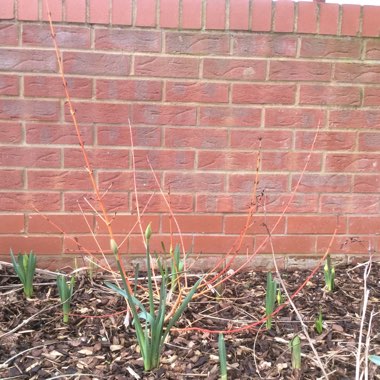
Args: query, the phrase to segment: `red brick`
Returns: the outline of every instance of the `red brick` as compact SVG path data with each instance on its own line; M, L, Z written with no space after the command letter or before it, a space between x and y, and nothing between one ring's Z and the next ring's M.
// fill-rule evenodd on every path
M118 215L113 218L111 222L111 226L113 233L118 234L129 234L131 233L136 234L140 234L140 227L139 227L137 215ZM150 222L153 234L153 238L159 232L160 222L160 215L143 215L141 218L141 222L143 233ZM108 233L108 229L103 221L99 218L96 219L97 224L96 229L96 233Z
M18 122L0 122L0 143L4 143L11 144L20 143L23 138L23 132L21 124Z
M71 214L69 215L61 214L45 215L33 214L28 216L27 220L28 230L28 234L60 234L62 230L65 234L76 233L90 233L89 225L92 231L94 228L94 215Z
M114 191L133 191L134 187L134 177L132 171L125 172L115 171L104 171L98 170L98 178L99 188L104 191L105 190L111 189ZM138 171L135 175L136 180L136 184L138 191L155 191L159 190L153 174L151 171ZM159 182L161 182L161 174L156 172L155 174Z
M202 25L202 0L182 0L182 29L201 29Z
M140 212L146 208L146 213L168 213L169 210L167 204L163 198L160 194L149 194L139 193L139 200ZM170 202L171 208L174 213L188 213L193 211L193 196L190 194L180 194L176 193L170 195ZM132 197L133 204L132 207L132 212L135 213L136 211L136 207L134 198L134 194ZM167 198L167 202L169 201Z
M139 30L113 29L105 28L107 29L95 29L95 45L96 49L107 50L121 50L124 52L161 52L161 33L156 31Z
M110 20L110 0L90 0L89 5L89 19L90 23L92 23L109 24Z
M348 110L342 111L338 110L330 112L330 127L340 129L350 129L352 128L361 130L362 129L374 129L379 128L380 124L380 111L376 110L359 110Z
M262 153L262 170L267 171L302 171L306 164L308 157L308 153L298 152L268 152L266 151ZM322 154L318 153L312 153L311 157L306 169L308 171L316 171L321 170L322 160Z
M361 175L355 175L354 178L353 192L356 193L377 193L379 188L380 182L380 175L368 175L365 174Z
M316 142L314 148L315 151L335 151L340 150L347 151L354 150L356 146L356 132L334 131L319 131L317 137L315 131L295 131L295 150L303 150L310 151L312 144L316 136Z
M200 125L205 126L233 127L237 126L242 127L259 127L261 122L261 109L244 108L236 107L220 107L206 106L200 108Z
M318 8L316 3L312 2L313 3L305 2L298 2L298 10L297 31L300 33L317 33L317 18Z
M229 85L227 84L200 82L167 82L165 98L167 102L189 102L212 103L228 103L228 95Z
M0 152L1 150L0 162L1 166L26 167L33 167L52 168L60 166L60 149L44 148L36 148L22 147L22 150L20 147L2 146Z
M366 5L368 6L363 6L363 19L362 32L362 36L376 37L380 36L380 27L378 21L380 17L380 8L377 6L370 6Z
M318 212L319 195L315 193L298 193L293 196L289 193L286 194L282 193L267 193L263 198L258 204L260 211L267 213L282 213L285 209L287 207L286 211L290 214L295 213L314 213Z
M47 190L45 189L54 190L91 190L91 184L90 179L88 173L84 171L64 170L27 170L27 179L28 177L27 185L29 190Z
M13 190L18 189L22 189L24 184L23 174L23 170L4 170L0 169L0 178L2 178L1 182L0 183L0 189L9 189Z
M371 173L378 172L378 168L380 164L380 155L368 153L369 154L353 154L345 153L337 154L332 153L326 155L325 170L328 172L350 172L354 173L363 172Z
M102 103L98 102L84 103L76 102L75 105L76 119L77 117L78 122L82 123L86 122L91 123L127 123L130 115L130 109L129 105L125 104ZM70 122L72 121L71 115L66 107L65 117L65 121Z
M294 3L290 0L285 1L279 1L275 3L274 24L274 32L293 32L294 28L294 16L295 18L294 9Z
M51 121L58 120L59 114L59 105L58 101L40 101L22 100L4 99L0 99L0 119L15 119L38 120Z
M360 106L361 102L361 95L359 87L339 86L335 86L327 85L329 86L315 85L300 85L300 104L330 105L339 105Z
M97 139L99 145L124 146L130 146L131 142L129 126L126 123L125 125L103 126L97 126ZM135 147L142 146L156 147L161 145L161 129L157 127L143 127L139 126L138 128L132 128L133 143Z
M44 97L49 96L49 98L57 97L61 98L65 97L64 88L60 77L29 76L24 76L24 95L32 97ZM92 80L88 78L79 78L65 77L67 85L72 98L92 98Z
M209 128L205 129L197 127L193 128L182 128L165 128L165 139L164 139L166 147L170 147L205 148L226 148L228 141L228 131L225 129L215 128Z
M229 54L229 36L226 34L204 33L180 32L182 33L174 32L168 32L166 35L166 46L165 51L168 53L178 54L209 55L218 55Z
M206 29L225 29L226 17L226 4L225 0L208 0L206 4L206 26L205 24Z
M26 20L35 21L39 19L38 14L38 0L18 0L18 12L17 16L18 20Z
M105 169L114 168L112 169L118 168L122 169L129 168L129 150L125 150L93 149L88 149L88 147L86 151L91 167L98 169L102 168ZM79 148L64 148L64 168L84 168L84 161L82 153Z
M26 192L11 192L7 191L0 194L0 211L31 211L35 212L36 209L41 212L44 211L57 211L61 208L61 204L60 195L58 192L49 192L45 191L44 193Z
M162 125L195 125L196 119L196 109L193 107L189 107L177 105L167 105L145 104L147 105L139 104L135 104L132 106L133 112L132 123L135 124Z
M179 24L179 0L161 0L160 3L160 21L159 23L160 27L165 28L177 28L178 30Z
M252 31L271 31L272 15L272 2L268 2L267 0L255 0L252 4L252 24L251 22Z
M0 75L0 95L7 95L14 96L19 95L19 79L17 76L5 75Z
M208 235L209 236L194 236L194 244L193 251L197 253L208 254L220 254L227 253L232 247L238 243L239 237L235 236L224 236L216 235L212 236ZM253 247L253 239L245 239L241 246L240 252L245 253L248 251L252 253Z
M2 0L2 2L0 10L0 19L6 20L7 19L12 19L15 17L14 12L14 0Z
M78 138L74 126L71 124L54 124L50 123L46 124L34 123L27 123L25 127L26 141L27 144L66 144L78 144ZM93 126L82 126L81 124L80 129L82 138L86 145L91 145L93 142Z
M266 191L275 192L281 191L286 192L288 189L288 179L289 179L287 174L278 174L274 175L262 174L259 178L259 182L256 188L258 194L259 193L264 190ZM252 194L256 178L256 173L250 174L229 174L228 183L228 190L233 193L247 193Z
M342 6L342 10L341 33L342 35L357 36L359 32L360 28L360 19L361 9L360 5L354 5L346 4Z
M106 79L104 80L100 79L96 81L96 97L99 99L113 99L149 101L161 100L162 96L162 81L144 80L128 80Z
M303 236L294 236L288 235L286 236L272 236L272 242L275 254L311 254L315 253L316 247L316 237L312 235L312 236L305 235ZM260 238L258 236L255 240L255 250L259 249L259 254L266 253L272 253L272 249L268 238L268 242L262 246L261 246L263 242L267 239L267 235Z
M198 78L199 68L199 60L194 58L174 57L166 57L144 56L135 56L135 75L139 76L158 77L185 78Z
M18 45L18 25L14 24L0 24L0 44L3 45L14 45L14 46Z
M295 85L282 85L260 84L234 84L232 88L232 102L235 103L258 104L293 104L295 100L296 89Z
M85 22L86 20L86 0L66 0L65 5L65 18L66 22Z
M118 76L127 76L130 72L130 57L123 55L118 55L101 53L65 52L64 51L63 56L64 69L67 74L83 74L89 76L96 75L107 76L105 75Z
M0 216L0 234L10 234L15 233L13 234L23 233L24 231L24 215L22 214L5 214Z
M336 236L331 247L329 252L334 255L347 255L347 260L358 260L354 255L363 254L362 257L361 262L368 261L368 245L359 238L359 239L343 236ZM325 253L329 245L331 240L331 236L317 236L317 252L321 255Z
M164 176L164 189L175 192L219 192L224 191L224 175L219 173L213 173L173 172L167 171Z
M321 3L319 6L319 34L328 34L335 35L338 33L339 19L339 4L330 4Z
M366 152L369 151L377 152L379 150L380 142L380 136L379 132L369 132L365 131L367 132L359 132L358 141L358 150Z
M301 57L314 58L344 58L359 59L361 54L361 46L360 41L350 40L346 39L332 38L323 38L303 37L301 41L301 48L300 53Z
M325 213L344 214L378 214L379 210L379 204L377 195L370 196L369 194L333 195L325 195L321 194L320 204L321 212Z
M56 72L57 67L55 54L49 51L33 50L26 49L22 50L10 49L2 49L0 52L0 60L2 67L2 71L31 72L45 73L49 73Z
M179 226L180 232L185 234L188 233L196 234L217 233L221 233L223 228L223 217L219 215L180 215L177 217L176 215L176 220ZM172 225L172 232L178 232L175 222L167 216L163 216L162 221L162 233L170 233L170 222Z
M230 135L231 142L230 145L231 148L240 148L247 149L247 148L255 150L259 148L261 140L261 150L269 150L273 149L278 150L290 150L292 147L293 137L292 139L293 134L291 131L271 130L253 130L239 129L237 130L231 130Z
M325 122L325 112L317 109L299 109L269 108L265 110L265 126L268 127L281 128L285 127L290 128L308 128L313 129L317 128L319 124L323 126Z
M108 235L97 235L95 240L94 236L86 235L81 235L75 234L75 236L65 236L63 242L63 252L67 255L81 254L83 258L83 254L93 255L102 253L106 255L111 255L110 245L109 243L110 239ZM126 253L127 251L127 244L122 245L120 244L123 238L119 236L115 236L115 239L120 245L119 247L121 252ZM110 263L113 260L110 258Z
M272 234L285 234L285 217L281 218L278 216L264 216L255 214L247 231L247 235L267 234L268 230L272 231ZM247 216L225 215L224 220L224 233L231 234L240 234L243 230L247 221ZM276 223L278 225L275 227Z
M376 216L370 216L364 215L366 216L350 216L348 219L348 234L353 235L351 234L359 235L378 234L379 230L380 221L380 217Z
M136 15L135 22L135 26L152 27L156 26L156 0L137 0L135 4L136 10L135 8Z
M344 193L351 192L351 175L338 174L334 175L332 174L328 175L319 173L317 174L304 174L297 191L305 193L307 192L330 193ZM292 189L295 187L299 180L299 175L292 175Z
M196 197L196 212L215 213L227 213L248 212L251 203L251 199L249 195L245 194L244 195L240 194L211 194L198 194Z
M303 61L271 61L270 65L269 78L270 80L293 81L329 81L331 77L332 67L330 63L315 62Z
M198 151L198 169L203 170L221 170L225 171L231 170L235 171L238 170L255 170L257 161L257 153L255 152L214 151Z
M196 152L187 150L186 151L176 150L137 150L137 148L134 152L135 160L135 165L137 169L149 169L148 159L155 170L160 170L162 169L169 170L194 169L195 153Z
M112 6L111 10L112 24L115 25L132 25L132 0L112 0Z
M345 218L338 218L332 215L311 215L313 216L305 215L299 215L295 216L287 216L287 233L292 234L332 234L337 226L339 233L344 233L346 229L346 222Z
M5 247L9 254L10 247L14 253L28 253L32 251L37 255L52 254L56 254L62 251L62 237L47 237L41 236L41 237L22 235L14 235L10 236L0 236L0 243L1 247ZM38 264L38 258L37 261Z
M254 80L265 80L266 70L266 62L260 60L238 59L205 58L203 62L203 78L218 79L224 79L243 80L247 81Z
M229 17L229 30L248 30L249 24L249 0L234 0L230 2Z
M66 192L63 193L64 201L64 211L71 211L79 212L81 207L84 212L93 212L93 209L100 211L99 203L95 199L93 193L84 193ZM105 192L102 197L102 201L106 209L109 213L118 212L129 211L129 195L123 193ZM93 208L89 206L85 199L93 206Z
M46 20L45 21L49 20L49 11L51 16L52 21L62 21L62 1L60 0L49 0L48 7L46 6L47 2L46 1L42 2L42 20Z
M380 58L380 41L379 41L376 39L371 39L366 41L365 49L365 53L366 59L370 59L379 60Z
M247 35L233 35L233 57L239 56L258 57L296 57L297 41L296 37L292 36L261 34Z
M59 48L70 48L81 49L79 48L87 49L91 47L90 28L72 26L68 27L60 26L55 26L56 40ZM49 26L46 24L37 25L33 24L23 24L22 41L23 45L27 46L44 47L53 47L53 41L50 32ZM56 59L54 54L49 54L52 56Z

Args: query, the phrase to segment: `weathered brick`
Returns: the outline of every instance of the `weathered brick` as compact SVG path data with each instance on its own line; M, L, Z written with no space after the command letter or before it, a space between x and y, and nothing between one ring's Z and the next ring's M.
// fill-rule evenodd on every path
M358 83L380 83L380 68L378 65L374 65L361 63L336 63L335 71L334 75L334 79L341 82Z
M174 57L166 57L144 56L135 56L135 65L134 74L137 76L160 77L183 78L198 78L199 68L199 60L194 58Z
M285 236L272 236L272 243L276 254L311 254L315 252L316 248L316 237L313 235L294 236L289 235ZM259 249L260 254L267 253L272 253L271 245L268 242ZM267 237L263 236L263 237L255 239L255 249L258 249L262 243Z
M265 130L265 131L254 129L255 130L242 129L239 129L230 131L231 139L231 143L230 144L231 148L250 149L259 149L260 144L262 150L269 150L273 149L278 150L288 150L292 149L293 135L291 131L274 130Z
M2 46L11 45L9 46L14 46L18 44L18 36L19 30L18 25L14 24L0 24L0 43Z
M0 150L0 165L8 167L32 167L51 168L55 168L60 166L60 149L44 148L35 148L23 147L21 150L19 147L11 146L3 146Z
M262 162L261 166L262 170L267 171L301 171L304 169L308 159L308 153L300 152L268 152L266 151L262 153ZM322 162L322 154L318 153L311 153L310 160L306 168L307 171L316 171L321 170Z
M361 45L360 40L349 38L331 38L303 37L301 41L301 48L300 53L301 57L314 58L329 58L333 59L337 58L358 59L360 58L361 50Z
M167 82L166 89L165 100L171 102L190 102L213 103L228 103L228 94L229 86L226 84L199 82Z
M262 174L259 178L258 184L255 184L256 178L256 173L248 174L242 173L240 174L229 174L228 179L228 190L233 193L245 193L252 194L252 192L255 188L257 193L264 191L277 192L281 191L286 192L288 189L288 182L289 178L287 174L274 174L276 175Z
M1 234L22 233L24 232L24 215L22 214L17 214L11 213L13 214L4 214L0 216L1 231L0 232Z
M22 127L20 122L10 122L6 121L8 122L0 122L0 143L4 143L11 144L19 143L21 142L23 138L23 134Z
M221 233L223 228L223 217L220 215L180 215L175 217L181 233L189 233L194 234L199 233L203 234L208 233ZM172 230L177 232L176 225L172 219L166 216L162 218L162 230L165 234L170 232L170 225L172 225Z
M339 150L346 151L351 151L355 149L356 145L356 132L336 131L319 131L317 135L315 131L296 131L295 136L295 150L303 150L310 151L312 147L314 139L316 139L314 147L314 151L335 151Z
M198 194L196 197L196 206L195 211L198 213L229 213L248 212L251 202L250 196L246 194L238 194L223 193L219 194Z
M380 111L376 110L364 110L359 109L355 110L338 110L330 112L330 120L329 118L330 127L340 129L352 129L350 128L359 129L374 129L379 128L380 124Z
M264 84L234 84L232 88L232 102L235 103L262 104L293 104L295 100L296 86L294 85L286 85L278 84L280 85Z
M270 61L269 78L270 80L293 81L329 81L331 77L332 67L330 63L313 62L305 61Z
M96 82L96 97L99 99L120 99L124 100L157 101L161 100L162 96L162 81L146 80L136 80L98 79Z
M358 141L358 150L361 151L365 152L372 151L376 152L379 150L380 142L380 133L378 132L369 132L365 131L367 132L359 132Z
M210 58L205 58L203 64L203 77L213 79L243 80L247 81L252 80L264 80L266 73L266 62L260 60L244 59L232 59Z
M305 192L326 193L346 193L351 192L351 176L343 174L331 174L327 175L318 173L319 174L304 174L299 185L298 190L300 192L307 193ZM292 181L291 179L292 190L299 181L299 175L292 175Z
M61 207L61 203L60 194L57 192L48 192L46 189L43 193L35 192L11 192L7 191L0 194L0 211L30 211L35 212L36 209L41 212L44 211L58 211ZM31 248L29 245L29 251Z
M343 86L321 85L300 85L300 104L328 105L339 105L360 106L361 100L360 87Z
M355 175L354 177L353 190L354 193L378 193L378 191L380 183L380 175L376 174L374 175L368 174L365 174L361 175Z
M105 170L107 171L98 170L98 177L99 187L102 191L111 189L114 191L133 191L134 187L134 175L132 171L113 171ZM154 176L151 171L142 171L140 170L135 173L136 184L138 191L151 191L153 192L159 190ZM160 184L161 177L161 173L156 172L155 174Z
M284 217L263 215L255 214L246 232L249 235L255 235L260 234L264 235L268 233L268 230L275 234L285 234L285 219ZM224 231L227 233L236 234L240 234L245 226L247 222L247 217L238 215L224 215Z
M365 55L366 59L375 60L379 60L380 58L380 42L376 39L369 39L366 41L365 48Z
M91 45L90 33L91 33L90 29L86 27L66 26L55 26L54 29L56 42L60 49L66 48L85 49L89 49ZM22 43L24 46L45 47L53 47L54 45L49 26L48 24L42 24L38 25L34 24L24 24L22 31ZM55 54L51 51L50 55L55 59Z
M225 107L205 106L200 108L200 125L205 126L236 127L234 126L245 127L259 127L261 120L261 109L246 108L236 107Z
M133 112L132 123L155 125L195 125L196 119L196 109L191 107L176 105L136 104L132 105Z
M44 255L46 254L55 255L59 254L62 250L62 237L44 236L12 235L14 236L0 236L0 243L2 247L8 247L6 248L12 247L13 251L19 253L23 253L32 251L39 255Z
M19 79L17 76L7 75L0 75L0 95L7 95L14 96L19 95Z
M35 120L53 121L58 120L59 116L59 105L58 101L23 100L15 99L0 99L0 119Z
M85 212L93 212L94 209L100 212L100 208L99 204L96 200L93 193L75 192L63 192L64 211L73 212L71 211L79 212L82 210ZM109 213L116 212L125 212L129 211L129 194L112 192L108 191L102 195L102 201L106 209ZM107 249L109 245L109 236L108 240ZM88 201L92 206L91 208L88 203Z
M214 55L229 54L229 37L227 34L207 33L201 33L180 32L182 33L174 32L166 32L166 45L165 49L166 53L177 54L186 54L201 55L205 54L210 55Z
M13 190L18 189L22 189L24 184L23 174L23 170L12 170L0 169L0 176L2 179L0 183L0 189L8 189Z
M224 191L224 175L219 173L196 173L188 172L190 173L176 172L166 172L164 175L164 188L174 192L219 192Z
M135 164L137 169L150 169L149 161L155 170L167 170L194 169L195 151L168 150L164 149L160 150L134 150Z
M198 154L198 169L205 170L221 170L225 171L234 170L254 170L257 165L257 152L251 152L217 151L199 151Z
M113 76L127 76L130 72L130 57L125 55L120 55L101 53L73 52L63 52L63 59L64 69L67 74L79 74L91 76L96 75L104 76L108 75Z
M300 109L294 108L290 109L278 108L267 108L265 111L265 127L276 128L284 127L293 128L317 128L319 124L324 125L325 116L325 112L317 109Z
M73 233L89 233L90 229L88 228L94 229L94 216L89 214L84 215L78 214L69 214L71 215L59 214L48 215L30 214L27 219L28 233L33 234L56 234L62 231L68 234Z
M127 52L161 52L161 33L156 31L116 29L117 28L109 29L97 28L95 31L95 45L96 49L109 50L121 50Z
M169 209L167 203L168 199L165 200L160 194L151 194L139 193L139 202L140 212L145 209L145 213L168 213ZM170 194L170 206L174 214L175 213L189 213L193 211L193 194L181 194L177 192ZM132 212L135 213L136 209L135 197L133 194L132 199Z
M377 195L369 196L369 194L362 194L340 195L332 195L328 194L326 195L321 195L320 204L321 212L325 213L336 214L378 214L379 210L379 205Z
M233 39L233 56L265 57L295 57L297 48L297 39L293 36L274 35L266 34L239 34L232 37Z
M344 233L346 225L346 218L338 218L334 216L328 215L299 215L295 216L287 216L287 232L290 234L332 234L338 226L338 233Z
M330 172L341 172L352 173L363 172L372 173L377 172L380 164L380 154L366 154L332 153L326 154L325 171Z
M28 170L27 175L28 180L27 185L28 189L33 190L42 190L46 189L53 190L91 190L91 184L89 176L87 172L83 170L79 171L69 170L71 171L63 170Z

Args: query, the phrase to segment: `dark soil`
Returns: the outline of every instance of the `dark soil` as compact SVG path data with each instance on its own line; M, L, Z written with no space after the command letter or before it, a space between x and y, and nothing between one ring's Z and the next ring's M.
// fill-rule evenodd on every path
M77 276L70 323L64 325L54 277L44 272L37 272L34 298L26 300L12 268L7 265L0 265L0 379L96 379L219 379L217 334L194 331L173 331L164 349L160 368L150 373L144 373L132 327L125 328L124 323L126 305L123 298L113 293L104 286L104 278L98 274L91 280L86 273ZM302 316L308 332L330 379L355 379L356 357L362 311L364 266L336 268L336 290L328 294L324 289L324 279L322 268L295 299L295 303ZM288 305L274 318L273 327L269 332L263 327L225 335L228 358L228 379L313 379L324 378L295 313ZM191 303L188 309L179 322L177 327L185 328L191 326L204 327L213 330L244 326L259 320L264 316L266 273L244 273L233 277L224 290L222 297L218 299L211 295L202 297ZM373 263L367 286L370 292L367 316L362 336L364 345L368 335L368 318L371 311L379 312L380 287L379 280L379 264ZM289 342L298 333L302 343L302 370L292 370ZM294 292L311 272L305 270L281 273L289 292ZM379 315L374 315L370 335L369 354L380 354L380 326ZM325 328L319 336L314 329L315 320L321 309ZM368 379L380 379L380 369L370 362Z

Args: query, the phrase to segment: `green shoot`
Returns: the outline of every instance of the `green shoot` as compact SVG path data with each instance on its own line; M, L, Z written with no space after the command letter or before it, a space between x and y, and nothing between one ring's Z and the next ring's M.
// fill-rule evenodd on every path
M12 250L10 251L13 267L22 284L23 284L23 289L25 294L27 298L31 298L33 293L33 280L35 272L36 266L36 257L34 253L30 251L30 254L18 254L17 261L16 260Z
M370 355L369 358L370 362L371 361L378 366L380 366L380 356L376 355Z
M265 308L266 316L267 318L266 323L266 327L269 331L270 330L272 326L272 319L271 314L273 313L276 300L277 291L278 283L274 280L273 279L272 274L270 271L267 275L267 285L266 289Z
M297 335L291 340L290 344L292 359L292 368L295 369L301 369L301 342L299 336Z
M277 291L277 293L276 300L278 305L281 305L284 301L284 296L282 295L280 287L279 287Z
M219 335L218 342L219 358L220 364L220 368L221 380L227 380L227 359L225 343L223 334L221 332Z
M325 265L324 268L324 273L326 288L328 292L332 292L334 290L335 270L335 269L332 263L330 255L328 255L326 259Z
M323 319L321 310L320 309L319 314L315 322L315 327L314 325L316 332L320 335L322 333L323 329Z
M57 278L57 283L59 295L60 299L62 303L63 315L63 320L64 324L69 322L69 317L71 305L70 304L74 286L75 282L75 278L71 276L69 283L66 282L66 279L64 275L58 275Z
M128 284L118 256L118 247L115 241L111 239L111 248L114 254L123 283L124 290L111 283L105 283L108 287L125 297L131 310L137 340L143 360L145 372L158 367L165 340L172 328L178 320L188 305L196 291L202 279L198 280L181 302L172 317L165 323L167 300L169 292L168 288L172 281L171 274L159 259L158 265L161 276L161 282L158 299L156 301L152 280L152 276L150 246L150 240L152 233L150 223L145 231L146 247L147 273L148 307L146 307L138 299L136 294L133 294Z

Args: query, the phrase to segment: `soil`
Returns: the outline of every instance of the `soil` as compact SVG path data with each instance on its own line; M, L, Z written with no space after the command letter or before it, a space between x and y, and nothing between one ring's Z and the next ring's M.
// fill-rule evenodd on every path
M67 325L62 322L61 308L54 277L47 272L37 271L33 298L26 299L11 266L3 264L0 268L0 379L7 379L192 379L219 379L219 371L217 334L199 331L177 330L172 332L163 352L160 368L148 373L144 372L132 326L125 327L126 305L124 299L104 286L104 276L97 274L92 279L85 271L77 275L70 320ZM363 265L336 267L335 291L327 292L324 288L324 276L321 268L294 299L295 304L302 317L308 333L330 379L355 379L356 359L364 297ZM316 379L324 378L294 310L288 304L273 319L272 330L266 330L265 325L233 334L225 333L229 379ZM180 328L195 326L213 330L240 327L260 320L264 316L266 273L256 272L235 275L224 289L221 298L211 294L198 298L192 302L176 326ZM367 281L367 287L370 293L362 336L363 342L362 349L368 345L369 354L380 354L380 325L379 314L373 316L370 333L368 323L370 312L379 313L380 286L378 274L380 264L374 263ZM304 270L281 273L289 293L294 292L311 272ZM289 341L297 334L301 339L302 361L301 371L292 369ZM380 379L380 368L369 361L368 379ZM315 330L315 322L320 310L323 317L323 331L319 335ZM364 370L364 360L361 364Z

